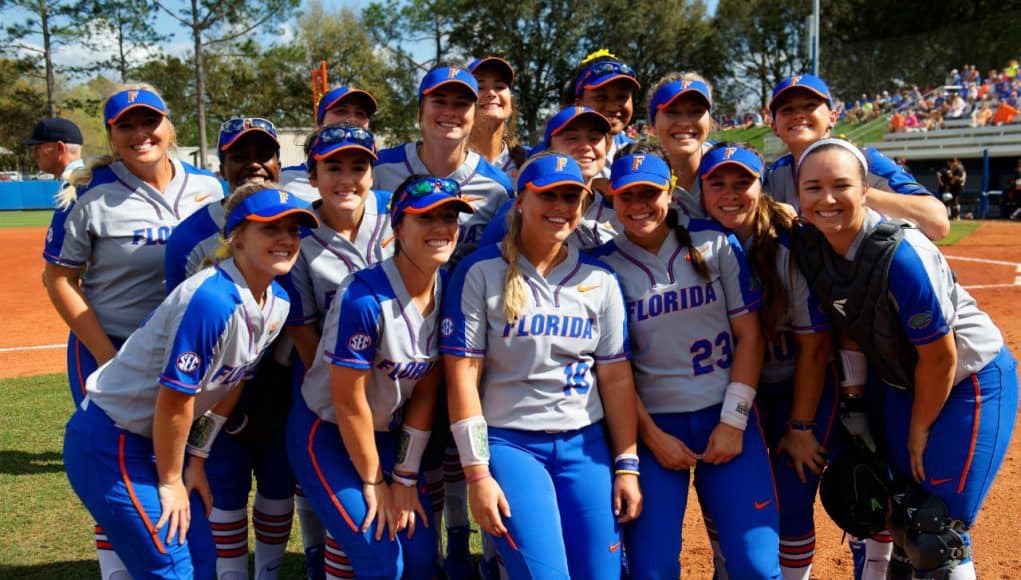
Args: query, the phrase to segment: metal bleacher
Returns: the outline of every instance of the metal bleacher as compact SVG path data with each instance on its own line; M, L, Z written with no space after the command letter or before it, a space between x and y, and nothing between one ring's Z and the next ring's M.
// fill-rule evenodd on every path
M925 132L911 132L887 133L882 141L870 144L888 157L903 157L909 160L960 158L981 158L986 155L993 157L1012 157L1021 156L1021 124L1014 124L998 126L970 127L970 119L952 119L945 122L944 128Z

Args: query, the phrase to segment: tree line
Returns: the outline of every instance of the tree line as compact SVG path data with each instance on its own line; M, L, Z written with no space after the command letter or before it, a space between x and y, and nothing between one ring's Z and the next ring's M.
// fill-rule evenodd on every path
M375 94L382 107L372 126L395 141L414 137L417 78L435 62L496 54L509 61L517 73L515 86L519 133L524 142L535 142L572 69L586 54L604 47L635 67L643 86L635 101L635 119L645 118L645 92L662 74L683 70L699 71L716 86L716 112L729 115L763 107L780 78L810 70L806 24L812 0L719 0L712 15L702 0L378 0L359 12L346 8L328 10L317 0L299 6L299 0L0 0L4 23L0 36L0 145L27 166L26 152L18 144L38 117L57 114L79 121L94 144L103 142L99 108L103 93L118 81L146 81L161 89L171 109L180 144L208 146L221 122L237 114L263 116L284 127L312 125L311 72L323 59L328 63L330 84L352 84ZM926 1L833 0L822 3L821 73L836 93L850 96L908 85L938 85L948 69L970 62L984 69L1002 67L1021 47L1021 0L934 3ZM61 48L110 57L80 59L84 64L60 67L52 57ZM175 32L190 43L187 54L169 54L165 48Z

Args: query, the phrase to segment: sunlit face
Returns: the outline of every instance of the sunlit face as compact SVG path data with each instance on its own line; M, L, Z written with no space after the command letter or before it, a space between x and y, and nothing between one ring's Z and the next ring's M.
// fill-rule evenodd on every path
M578 185L563 185L541 191L526 187L517 199L516 208L522 214L522 238L526 238L555 243L565 241L580 222L584 197L589 194Z
M723 165L701 181L701 193L708 215L725 227L739 233L743 237L752 231L756 217L756 209L762 194L761 181L746 170L733 165Z
M248 221L233 232L231 243L235 260L242 272L250 283L256 281L267 284L276 276L287 274L296 261L300 245L300 221L297 215L289 215L270 222Z
M801 90L789 90L774 108L773 132L791 149L803 149L812 143L828 136L829 132L836 120L837 113L831 110L827 102L817 95Z
M605 164L608 144L607 134L595 122L588 118L583 118L572 122L558 133L550 138L550 151L570 156L579 164L583 178L588 182L602 171Z
M702 98L691 94L686 94L674 100L669 106L656 112L651 130L672 158L699 155L711 129L712 120L705 102Z
M223 155L222 173L232 190L246 183L258 183L267 181L278 182L281 169L277 146L265 135L258 133L248 133L235 142Z
M613 195L613 206L628 238L641 245L645 242L660 238L667 228L666 219L668 213L671 196L669 188L660 188L649 185L639 185L625 190Z
M314 175L310 175L310 183L317 188L323 201L323 207L326 211L351 212L360 214L373 183L372 166L372 158L363 151L353 150L343 150L315 163Z
M62 171L60 157L60 147L58 143L50 142L48 143L39 143L32 146L32 157L41 172L53 174L59 178Z
M400 252L416 264L421 265L432 263L438 266L447 263L456 246L458 235L459 213L454 204L447 203L422 214L403 214L393 233L400 245Z
M623 131L631 120L633 113L633 103L632 92L634 85L626 80L620 79L596 89L583 90L581 95L577 100L577 105L588 106L608 119L611 125L611 134L615 135Z
M345 98L325 112L323 119L322 126L332 125L344 122L348 122L364 129L369 129L370 119L369 110L362 101L354 98Z
M862 166L850 152L836 148L830 148L810 154L798 169L798 187L802 216L832 240L834 236L853 236L862 227L866 213L865 207L867 186L862 177Z
M109 129L108 135L113 150L129 168L151 166L167 160L172 138L172 130L166 117L155 111L144 107L136 107L123 114Z
M512 99L510 87L500 74L491 67L482 66L473 73L477 81L479 90L479 97L476 115L478 120L486 120L498 123L506 121L512 115Z
M473 126L476 104L474 97L468 89L461 86L444 85L424 97L420 105L419 118L423 139L427 141L459 143L467 139Z

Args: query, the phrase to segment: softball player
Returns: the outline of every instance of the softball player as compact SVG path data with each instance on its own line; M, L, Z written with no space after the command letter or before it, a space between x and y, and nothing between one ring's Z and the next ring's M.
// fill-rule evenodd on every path
M468 141L475 119L478 97L478 84L473 75L458 66L440 65L429 71L420 83L418 94L418 117L422 140L418 142L411 142L379 152L379 159L374 168L374 187L390 191L410 176L416 174L431 175L456 181L462 193L476 211L461 216L462 221L458 244L452 264L472 251L478 244L484 228L498 209L513 193L510 181L502 171L468 148Z
M634 578L678 578L684 513L692 465L701 504L716 526L727 571L732 578L779 578L778 543L778 508L768 452L753 404L763 356L763 340L756 310L760 307L760 296L737 239L712 221L692 220L685 225L671 205L671 171L655 149L622 156L612 164L611 194L624 231L596 254L613 268L622 282L634 352L635 382L639 395L638 418L642 439L637 462L641 466L645 505L641 516L624 529L629 569Z
M226 227L232 257L192 277L172 293L127 340L116 356L87 378L87 396L67 425L64 450L66 470L71 485L108 536L133 578L212 578L215 574L214 552L206 514L212 500L202 467L212 442L236 396L232 394L283 326L289 306L282 288L272 282L275 276L288 272L298 254L298 224L315 224L315 217L301 201L285 192L254 187L231 198ZM192 459L184 469L186 442Z
M457 267L444 301L441 346L445 359L451 426L468 483L472 513L482 529L493 536L510 578L620 578L621 567L619 524L637 517L641 504L635 456L635 400L629 358L626 317L617 279L605 266L564 243L580 219L582 199L588 193L577 163L563 154L545 154L528 161L519 173L519 190L509 232L501 245L482 248ZM615 475L612 457L618 455Z
M698 172L703 156L712 146L707 140L713 123L710 113L712 106L712 88L701 75L691 72L667 74L655 84L648 106L650 134L656 136L667 152L667 158L675 180L673 199L680 209L690 217L705 218L706 214L701 199Z
M830 92L824 80L812 75L797 75L783 80L774 88L769 106L772 117L773 132L788 148L789 154L777 159L767 170L765 186L768 193L779 201L799 208L795 162L812 142L828 137L837 119L837 112L833 110ZM910 220L932 239L942 239L949 231L949 222L944 205L900 166L874 149L869 148L864 151L869 164L869 207L886 216Z
M763 164L757 153L740 145L721 143L705 155L699 173L703 203L709 216L734 233L741 241L763 293L762 307L759 311L764 334L767 338L766 353L756 397L756 404L771 454L780 511L779 539L781 571L785 580L808 579L814 554L815 537L813 512L820 471L826 464L827 447L833 433L838 399L835 370L829 366L831 345L828 321L792 260L790 250L791 216L773 200L762 194Z
M612 54L605 50L601 50L587 56L576 70L570 81L565 87L561 100L561 106L576 105L589 107L605 117L609 121L611 139L606 158L612 162L621 148L634 142L623 132L632 119L634 106L633 97L635 92L641 88L634 70L631 66L621 62ZM601 177L609 179L609 163L602 172Z
M369 92L351 87L339 86L326 93L320 100L316 110L316 128L343 122L350 122L363 129L369 129L370 121L378 109L378 103ZM287 167L282 170L280 180L282 186L310 203L318 199L318 193L315 186L310 183L307 164L301 164ZM305 145L305 155L308 156L311 139Z
M421 457L430 434L440 378L438 343L439 310L443 287L439 271L453 252L457 237L458 212L472 212L452 180L415 176L396 188L390 216L397 246L394 257L351 274L341 283L325 317L320 352L301 384L302 397L292 409L288 429L288 450L294 472L330 534L346 553L353 571L346 573L327 564L327 577L390 578L431 578L434 572L435 536L419 526L429 527L429 514L422 506L426 499L418 474Z
M563 109L547 122L543 142L535 148L536 152L549 151L571 156L579 165L584 180L593 196L584 203L585 209L581 220L568 241L583 249L595 248L612 238L620 229L620 225L609 201L600 189L608 190L608 183L599 177L606 162L606 151L608 144L609 122L589 107L571 106ZM498 243L507 233L507 215L513 206L513 199L504 204L483 233L482 244Z
M862 385L871 370L885 386L882 416L887 453L895 469L915 483L905 497L892 502L891 530L903 555L895 553L889 567L888 578L975 578L968 533L1009 445L1018 403L1016 362L1004 345L1000 332L958 283L941 253L917 228L889 222L865 202L870 194L867 158L859 149L840 139L823 139L808 146L800 158L797 170L802 215L817 231L806 227L804 243L795 245L800 266L839 334L860 346L862 351L841 351L846 385ZM881 298L877 302L862 299L862 291Z
M176 135L165 104L155 90L146 85L132 85L118 89L104 101L104 121L112 156L101 158L71 177L78 193L61 227L51 228L44 251L47 291L54 307L71 329L67 348L68 376L73 400L77 406L84 399L86 378L101 364L111 359L121 344L164 298L164 247L168 237L180 220L204 205L223 198L222 186L212 175L169 157ZM124 570L101 529L95 531L100 567L104 578L113 578Z
M478 153L489 162L504 172L511 181L515 179L520 165L524 163L528 151L517 142L517 113L511 91L515 73L509 63L501 58L492 56L474 60L468 65L468 69L476 79L479 90L479 99L475 118L469 140L469 148Z

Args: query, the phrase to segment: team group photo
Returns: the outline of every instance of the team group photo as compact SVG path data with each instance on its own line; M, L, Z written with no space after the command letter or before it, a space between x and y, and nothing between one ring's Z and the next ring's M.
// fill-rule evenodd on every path
M0 577L243 580L375 578L524 579L1009 579L1021 573L1016 534L1018 381L1021 183L1021 5L904 6L905 14L844 1L667 0L661 3L530 1L512 5L455 0L204 2L3 2L0 110L0 233L12 255L0 264L13 314L0 342L3 443ZM997 38L964 39L979 28Z

